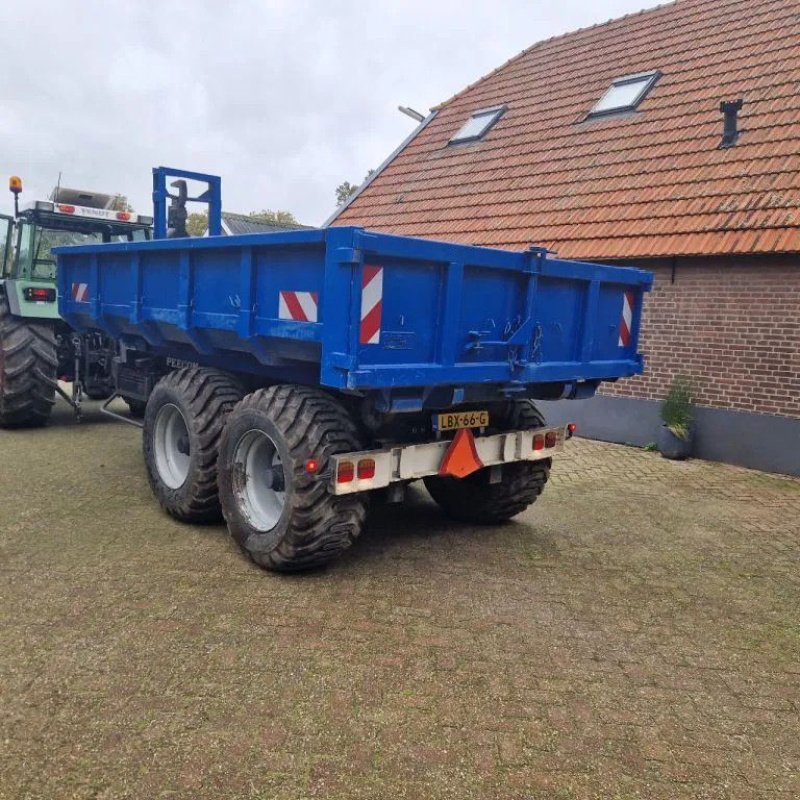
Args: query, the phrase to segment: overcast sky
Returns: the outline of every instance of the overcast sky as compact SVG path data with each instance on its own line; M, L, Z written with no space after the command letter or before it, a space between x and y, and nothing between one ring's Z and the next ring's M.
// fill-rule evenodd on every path
M150 167L160 164L222 175L224 208L242 212L266 208L291 210L302 223L320 224L335 207L334 188L345 179L357 184L400 143L416 124L396 109L400 103L424 112L538 40L658 4L647 0L486 0L405 0L401 2L270 0L39 0L33 3L4 1L0 5L5 70L0 107L0 173L22 175L27 200L48 195L61 170L64 186L127 194L140 213L150 213ZM10 193L0 205L0 210L10 210Z

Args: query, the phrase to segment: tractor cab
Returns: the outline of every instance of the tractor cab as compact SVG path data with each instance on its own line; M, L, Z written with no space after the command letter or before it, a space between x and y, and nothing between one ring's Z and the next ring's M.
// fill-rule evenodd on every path
M58 246L123 241L139 241L151 238L153 218L130 211L121 196L57 187L48 201L36 201L20 208L18 200L23 186L19 178L13 177L8 184L15 200L15 216L0 216L0 278L4 282L10 309L16 316L43 319L57 319L56 261L51 249Z

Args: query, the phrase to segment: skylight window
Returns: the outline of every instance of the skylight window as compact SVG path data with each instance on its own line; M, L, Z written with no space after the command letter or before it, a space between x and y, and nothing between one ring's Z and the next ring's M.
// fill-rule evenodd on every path
M500 106L496 107L475 111L454 137L450 139L449 144L454 144L477 141L483 137L499 119L506 110L506 106Z
M625 76L614 80L609 88L590 112L589 117L606 115L635 110L648 93L660 76L658 71Z

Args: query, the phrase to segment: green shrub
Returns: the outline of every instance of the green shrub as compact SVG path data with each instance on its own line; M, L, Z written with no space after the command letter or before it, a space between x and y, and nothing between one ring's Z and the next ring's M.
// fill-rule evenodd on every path
M661 417L664 423L671 432L680 439L687 440L690 434L693 417L693 398L694 390L690 379L684 375L678 375L673 379L666 397L661 406Z

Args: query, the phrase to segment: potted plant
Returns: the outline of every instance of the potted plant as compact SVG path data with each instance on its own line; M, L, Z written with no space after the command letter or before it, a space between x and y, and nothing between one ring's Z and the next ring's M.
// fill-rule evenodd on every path
M677 375L673 380L666 397L661 406L661 416L663 423L659 432L658 448L664 458L675 459L685 459L691 454L694 438L693 409L693 388L689 379L682 375Z

